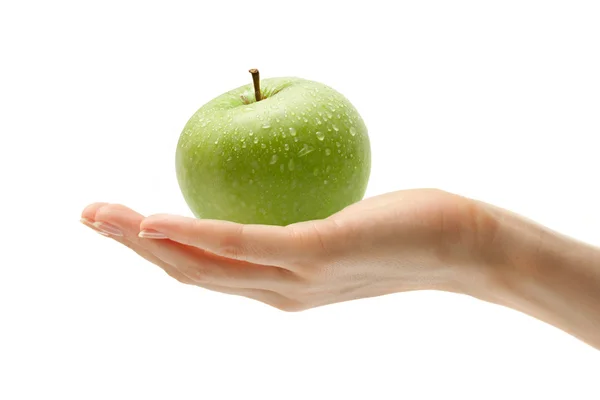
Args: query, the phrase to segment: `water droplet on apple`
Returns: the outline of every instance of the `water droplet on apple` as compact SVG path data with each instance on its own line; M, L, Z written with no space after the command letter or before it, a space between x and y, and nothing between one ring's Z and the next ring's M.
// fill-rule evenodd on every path
M255 109L252 107L246 107L245 106L244 111L249 112L249 111L253 111Z
M206 127L207 126L207 122L203 122L201 125L201 127Z
M341 147L341 143L340 142L336 142L336 145L338 148Z
M306 144L304 144L302 149L299 151L298 156L301 157L306 155L314 151L315 149L312 147Z
M216 146L219 142L219 139L217 138L214 143Z
M318 118L316 118L317 125L321 125L322 123L320 119Z
M257 144L259 140L258 137L255 137L253 141L256 145Z
M333 116L331 113L327 112L327 117L331 119Z
M291 127L290 126L289 131L291 136L296 136L297 133L295 128Z
M294 142L298 142L299 141L298 137L295 137L294 140Z
M292 116L295 116L297 114L293 111L290 112Z
M328 148L325 149L325 153L328 157L331 153L331 150Z
M303 118L303 120L305 123L309 121L308 120L307 118Z
M288 169L291 171L293 171L295 167L294 162L293 158L292 160L291 158L288 163Z
M249 136L253 136L254 134L253 130L252 132L251 130L249 133Z
M318 168L314 168L313 173L314 176L317 176L319 174L319 170Z
M356 134L357 133L355 128L353 127L351 127L349 131L352 136L355 136Z
M270 163L272 165L276 163L278 158L277 154L273 154L271 158Z
M297 120L300 121L301 119L301 117L299 116L297 116Z
M328 180L325 180L323 181L326 186L328 184Z
M324 133L323 133L319 131L318 132L317 130L316 135L318 139L318 140L323 141L325 137Z
M333 123L332 127L336 132L339 131L339 128L334 124Z
M286 144L284 144L284 147L286 151L289 150L289 146L286 142Z
M264 143L262 143L261 146L261 148L264 148L262 149L266 148L266 144Z
M242 148L246 148L247 146L245 142L242 143Z
M267 129L271 127L272 126L268 123L266 123L262 125L263 130L264 129Z
M282 131L281 134L283 138L286 138L286 136L285 132Z

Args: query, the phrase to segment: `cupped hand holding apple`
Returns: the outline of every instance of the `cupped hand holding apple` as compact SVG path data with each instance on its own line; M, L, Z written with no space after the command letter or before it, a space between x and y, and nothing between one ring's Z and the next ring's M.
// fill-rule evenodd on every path
M471 274L470 279L484 271L475 267L470 271L463 267L473 264L480 251L475 237L464 233L474 217L467 199L435 190L412 190L392 193L360 201L325 219L301 222L284 226L242 224L226 221L197 219L164 214L145 217L122 205L96 203L87 207L82 214L82 222L128 247L181 282L224 293L248 297L286 311L297 311L328 304L410 290L431 289L458 291L465 274ZM457 243L458 235L462 235L461 243Z
M362 201L369 180L371 155L367 129L360 115L346 98L328 86L298 78L274 78L261 81L257 70L250 70L254 83L230 91L212 100L197 111L185 125L177 146L176 159L177 176L184 198L198 219L164 215L146 218L123 206L96 203L85 209L82 222L129 247L180 281L222 292L243 295L286 310L303 309L346 300L426 287L452 288L456 271L445 262L441 246L439 229L444 206L459 204L455 197L430 191L399 192Z
M326 86L295 78L268 79L262 92L257 71L253 70L254 92L248 87L238 88L206 104L190 120L181 135L177 150L177 174L182 192L197 219L170 215L155 215L147 218L124 206L95 202L84 210L81 221L92 229L125 245L179 281L219 292L248 297L287 311L297 311L334 303L410 290L433 289L462 293L519 310L556 326L600 349L600 249L563 236L498 207L436 190L416 190L402 191L362 200L370 172L370 151L366 127L347 99Z

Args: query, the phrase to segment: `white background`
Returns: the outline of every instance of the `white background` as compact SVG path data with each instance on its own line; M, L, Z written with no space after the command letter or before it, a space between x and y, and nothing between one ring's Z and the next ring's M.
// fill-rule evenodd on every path
M78 223L81 208L93 201L121 202L145 214L164 212L190 215L177 186L174 169L174 149L183 125L198 107L223 92L249 82L248 68L259 68L263 77L292 75L323 82L345 94L359 110L371 131L373 161L368 196L405 188L436 187L506 207L571 236L600 246L597 137L600 133L600 12L597 1L295 1L243 1L177 2L3 1L0 6L0 162L1 169L0 390L1 399L486 399L600 399L600 353L559 330L514 311L453 294L421 292L357 301L289 315L252 301L181 285L125 248Z

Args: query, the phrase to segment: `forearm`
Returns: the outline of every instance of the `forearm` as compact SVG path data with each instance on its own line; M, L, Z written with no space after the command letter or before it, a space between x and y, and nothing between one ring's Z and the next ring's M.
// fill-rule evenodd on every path
M489 213L496 216L498 221L498 230L488 260L494 260L488 273L493 275L490 286L492 290L474 291L476 297L518 310L548 323L573 335L600 350L600 249L561 235L526 219L503 210L492 208Z

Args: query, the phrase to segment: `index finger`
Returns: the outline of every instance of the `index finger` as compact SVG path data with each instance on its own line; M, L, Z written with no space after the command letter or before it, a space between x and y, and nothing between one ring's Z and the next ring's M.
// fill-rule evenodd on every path
M281 266L288 269L310 258L320 249L311 245L314 241L311 232L303 228L288 226L251 225L215 220L205 220L165 214L160 214L145 218L140 225L140 236L158 238L162 234L166 238L183 244L200 248L220 256L252 263Z

